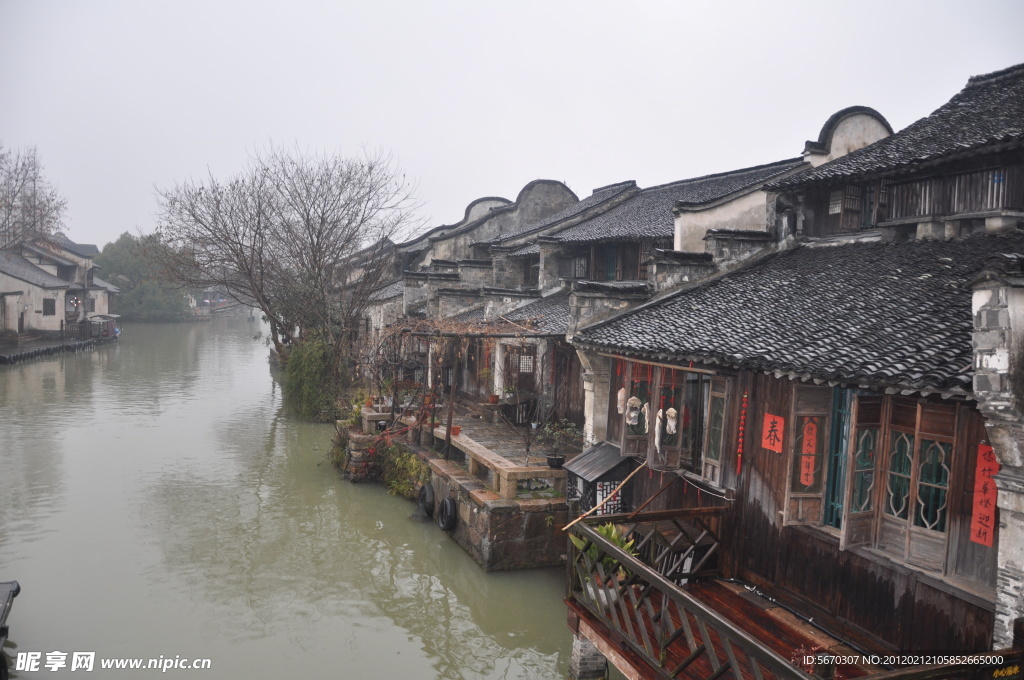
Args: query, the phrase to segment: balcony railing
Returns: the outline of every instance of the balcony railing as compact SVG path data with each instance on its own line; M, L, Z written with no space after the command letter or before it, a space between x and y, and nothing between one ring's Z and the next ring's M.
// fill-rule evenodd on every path
M626 520L625 515L603 517L593 522L576 524L570 531L584 544L579 550L570 539L568 551L568 600L586 611L665 679L683 677L710 680L729 674L736 680L803 679L810 677L786 659L680 588L679 584L698 575L714 575L713 559L719 544L712 525L718 522L725 508L702 508L640 515L627 526L626 537L634 542L628 553L595 531L596 523Z
M584 620L606 640L641 659L657 677L666 679L711 680L726 676L738 680L808 680L813 677L752 634L688 592L684 586L692 580L717 577L718 531L725 509L716 507L646 513L634 516L622 514L589 519L569 529L580 545L569 539L567 566L567 599L571 620ZM984 680L1019 677L1024 658L1024 649L1009 649L971 655L950 655L951 665L909 666L874 674L865 668L818 665L815 672L826 677L860 677L875 680ZM609 522L621 527L626 549L597 531L597 525ZM870 663L886 664L884 657Z
M893 184L888 187L891 197L889 219L894 220L931 216L950 216L983 213L1005 210L1024 210L1024 165L1015 165Z

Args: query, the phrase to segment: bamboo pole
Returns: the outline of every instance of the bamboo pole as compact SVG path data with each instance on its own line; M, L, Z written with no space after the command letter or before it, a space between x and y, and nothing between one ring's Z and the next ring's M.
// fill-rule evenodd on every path
M616 488L613 492L606 497L603 501L562 528L563 531L566 531L574 525L595 512L605 505L609 501L624 487L627 482L641 470L647 467L647 461L644 462L626 477Z
M670 487L676 480L670 477L670 480L657 492L653 495L638 508L634 512L629 515L629 519L632 519L644 509L662 493Z

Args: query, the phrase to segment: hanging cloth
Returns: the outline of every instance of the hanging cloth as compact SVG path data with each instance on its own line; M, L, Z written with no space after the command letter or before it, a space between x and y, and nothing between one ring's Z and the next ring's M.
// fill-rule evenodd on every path
M641 401L635 396L629 398L626 403L626 424L632 426L636 426L638 423L641 410Z

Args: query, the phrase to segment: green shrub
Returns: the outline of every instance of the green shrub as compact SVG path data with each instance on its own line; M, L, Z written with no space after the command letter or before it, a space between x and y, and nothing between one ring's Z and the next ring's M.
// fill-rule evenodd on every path
M416 499L418 485L429 481L430 477L429 466L425 463L412 451L401 445L392 443L388 444L384 440L380 440L374 448L374 455L380 474L380 478L390 493L412 500Z
M329 422L337 419L339 415L335 396L336 388L332 375L332 367L333 353L330 345L318 338L309 338L292 349L288 356L283 385L286 405L294 415L305 420L320 422Z

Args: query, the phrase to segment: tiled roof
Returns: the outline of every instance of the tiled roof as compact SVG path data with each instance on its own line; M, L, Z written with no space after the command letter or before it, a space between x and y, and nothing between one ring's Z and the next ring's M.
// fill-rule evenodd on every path
M563 335L567 332L569 317L569 293L565 291L560 291L549 296L528 304L504 315L503 318L514 323L527 326L531 329L542 334L556 334Z
M52 275L33 264L20 255L7 251L0 251L0 272L33 285L46 289L65 288L69 287L69 282Z
M564 335L568 329L569 311L569 294L565 291L560 291L547 297L536 300L503 315L499 319L489 322L484 322L484 307L479 307L451 317L451 321L466 325L463 331L496 334Z
M452 317L453 320L460 323L483 323L485 310L483 306L481 306L469 311L461 313Z
M711 203L732 194L746 189L759 188L764 182L798 168L806 162L801 158L794 158L768 164L695 178L683 182L683 192L677 202L683 205L695 206Z
M601 281L595 281L582 279L574 282L574 290L586 292L632 293L646 293L650 292L647 281L643 280Z
M674 218L672 210L679 201L690 206L712 202L742 190L759 186L769 179L799 167L803 159L790 159L781 162L686 180L644 189L614 208L591 219L555 233L551 237L563 243L576 243L632 239L668 239L674 237Z
M383 301L404 295L404 280L400 279L374 291L366 298L370 301L373 302Z
M85 258L91 258L97 256L100 252L96 245L92 244L79 244L72 241L62 234L58 233L48 237L48 238L66 250Z
M116 294L121 292L118 287L94 275L93 278L93 283L94 287L104 288L110 292Z
M818 167L774 183L773 187L783 188L814 183L830 183L857 177L892 174L944 158L991 146L1009 144L1018 146L1024 143L1024 63L995 73L972 77L963 90L933 113L891 136Z
M538 254L540 253L540 247L538 243L534 242L526 245L510 253L509 252L509 257L519 257Z
M637 189L635 181L627 181L596 189L590 196L550 216L539 222L523 225L517 229L501 235L489 243L497 244L511 240L520 236L544 229L576 216L593 207L617 197L626 192Z
M61 265L66 266L76 266L74 262L58 255L51 251L41 248L30 243L22 243L21 247L23 251L27 251Z
M630 459L622 456L618 445L602 441L588 449L568 463L563 466L565 470L591 483L597 481L600 477L613 469L617 466Z
M805 246L774 255L726 275L702 283L578 332L573 342L586 347L611 351L622 355L676 361L698 361L760 371L776 371L804 377L928 392L970 393L972 377L972 294L967 284L993 254L1024 252L1024 233L1005 236L977 235L960 242L859 243L824 247Z

